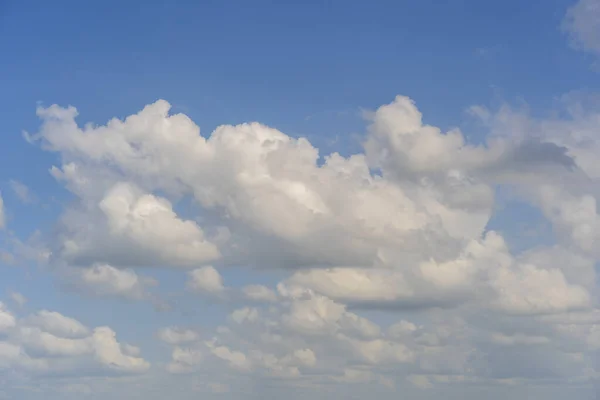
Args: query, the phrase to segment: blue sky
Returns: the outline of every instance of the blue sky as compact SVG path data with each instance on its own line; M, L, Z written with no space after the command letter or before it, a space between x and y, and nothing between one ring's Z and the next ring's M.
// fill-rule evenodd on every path
M49 350L24 339L26 329L46 329L38 310L56 311L89 327L111 326L120 342L139 346L142 354L124 354L111 361L143 385L152 379L166 387L181 387L181 399L203 393L210 398L241 398L250 381L253 395L281 394L303 381L298 400L329 390L333 398L343 398L357 381L384 398L403 391L419 399L434 399L448 384L448 395L476 394L477 385L489 386L489 399L498 398L508 377L518 400L536 390L553 393L553 385L574 381L569 395L592 400L598 385L597 249L600 229L597 201L600 179L594 158L600 147L597 137L600 41L600 3L596 0L502 1L262 1L8 1L0 1L0 191L6 223L0 234L0 309L17 319L0 338L29 356ZM106 385L113 398L131 398L133 387L111 378L111 367L92 365L104 348L89 338L90 350L73 361L109 374L95 379L76 373L54 380L0 354L0 397L38 399L35 388L47 388L53 397L86 395L104 399L98 385ZM551 156L517 161L513 156L530 141L555 147L573 163L569 169ZM220 125L235 125L201 144L183 120L168 120L159 110L159 98L170 102L170 114L187 114L206 139ZM338 151L344 158L337 167L310 160L312 152L295 138L306 138L322 157ZM503 376L503 371L522 362L519 347L526 343L535 362L519 376ZM52 105L77 107L79 129L92 122L87 132L74 129L67 111L35 111ZM426 337L438 337L440 359L430 360L421 346ZM208 343L214 337L221 346L245 359L241 366ZM254 299L242 288L261 284L270 298ZM385 342L397 359L365 353ZM400 321L416 325L398 339L390 329ZM60 370L63 356L42 358L48 370ZM272 332L280 333L287 344L257 343ZM53 165L65 172L70 164L77 166L77 177L49 173ZM120 129L103 124L140 113ZM545 363L560 365L547 376L534 370ZM122 199L128 199L126 222L117 222ZM565 333L570 319L594 320ZM167 329L194 338L165 340ZM577 341L588 346L568 353L559 350ZM317 362L300 361L299 350L315 355ZM275 378L274 365L295 377ZM236 125L255 120L264 125L247 129ZM500 358L498 344L514 346ZM314 329L335 333L315 339ZM462 143L453 142L454 129L459 127ZM373 322L382 334L365 333ZM174 356L180 350L188 353L187 362ZM272 154L265 149L283 139ZM350 343L356 347L327 354ZM102 279L85 273L102 270ZM498 326L480 322L494 317ZM265 354L277 355L270 365ZM474 352L464 361L466 347ZM220 255L209 256L211 245ZM32 259L51 252L49 259Z

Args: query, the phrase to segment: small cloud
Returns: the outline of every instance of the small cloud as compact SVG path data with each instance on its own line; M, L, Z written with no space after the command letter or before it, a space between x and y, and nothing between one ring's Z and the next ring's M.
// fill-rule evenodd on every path
M187 284L189 288L195 291L213 294L217 294L222 293L225 289L222 278L218 271L213 266L207 266L191 271L189 274L189 280Z
M30 204L36 201L35 195L31 191L26 185L18 181L14 180L10 180L10 184L11 188L15 194L23 203Z
M142 300L148 298L147 288L151 286L156 286L158 282L152 278L139 275L131 269L120 269L107 264L96 264L88 268L77 268L65 269L65 283L71 288L80 292L101 297L117 297L134 300Z
M157 335L160 340L166 343L173 345L177 345L187 343L194 342L198 340L200 336L196 331L190 329L179 327L167 327L160 330Z
M407 378L410 383L411 383L418 388L423 389L429 389L433 387L432 383L431 382L428 378L427 376L421 375L411 375Z
M250 300L254 301L263 302L277 302L277 296L275 292L269 288L265 286L261 285L248 285L243 288L242 291L245 297Z
M466 111L468 115L469 115L476 118L482 122L484 123L488 123L493 115L491 113L486 107L478 105L473 105L469 107L468 107Z

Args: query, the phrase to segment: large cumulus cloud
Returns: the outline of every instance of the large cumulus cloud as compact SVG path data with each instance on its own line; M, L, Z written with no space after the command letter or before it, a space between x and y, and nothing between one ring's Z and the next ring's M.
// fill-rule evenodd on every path
M595 265L600 256L595 245L599 236L597 142L592 133L599 114L591 110L562 119L537 120L515 109L470 109L489 133L484 144L471 144L457 128L448 132L426 124L413 100L402 96L368 114L363 151L354 155L322 154L305 138L296 138L259 123L220 126L207 136L185 114L170 115L170 105L163 99L122 120L114 119L101 126L76 124L76 108L53 106L37 109L43 126L29 139L60 156L60 162L50 173L73 194L74 202L65 208L49 245L49 264L76 286L94 294L141 300L150 299L147 287L157 284L139 271L145 267L187 270L188 284L180 289L232 308L226 323L216 327L165 326L157 335L171 351L163 369L174 375L189 373L220 378L224 386L247 378L315 388L354 382L391 388L400 385L420 390L445 385L492 385L575 382L587 384L597 379L598 321ZM555 243L543 243L519 253L512 252L504 233L490 228L500 186L519 200L537 208L553 228ZM233 267L276 272L285 277L276 283L246 282L240 287L229 286L221 271ZM58 341L71 356L93 354L93 343L108 342L112 332L102 328L76 343ZM133 356L106 350L113 359L127 364ZM42 334L30 329L28 336L36 340ZM16 324L6 317L0 324Z

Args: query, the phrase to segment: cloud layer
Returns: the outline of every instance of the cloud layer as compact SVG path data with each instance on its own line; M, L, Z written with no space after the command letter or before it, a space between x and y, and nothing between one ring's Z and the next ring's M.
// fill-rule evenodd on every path
M26 374L40 377L53 376L78 376L82 374L111 376L143 373L150 368L150 364L139 356L139 350L133 346L119 343L116 338L116 334L110 327L104 326L91 329L76 320L55 312L44 310L22 318L15 316L5 305L0 303L0 355L0 368L3 372L10 371L14 374Z
M224 393L242 385L245 379L313 390L359 383L391 392L398 386L427 391L446 385L592 384L598 380L597 357L600 349L595 266L600 256L595 244L600 236L600 220L596 203L600 174L594 156L600 149L594 133L600 114L596 108L576 108L578 99L564 98L572 113L561 119L536 120L520 110L473 107L471 113L489 133L485 144L471 144L458 129L446 132L425 123L415 103L401 95L367 115L364 151L347 157L336 153L323 155L306 139L292 137L260 123L221 126L205 137L196 124L183 114L170 115L170 105L161 99L123 120L114 119L102 126L78 126L76 108L55 106L37 109L43 125L30 140L59 155L61 163L51 169L52 176L73 194L74 201L62 211L55 235L47 242L48 264L67 285L89 295L158 302L149 289L161 283L147 275L154 267L187 274L187 284L179 290L204 302L213 301L228 309L226 321L218 326L164 326L155 332L171 354L151 373L207 377L202 390ZM19 320L3 307L0 324L8 339L3 343L4 365L34 374L79 371L141 374L151 368L134 346L118 344L110 327L91 328L47 310ZM556 241L512 253L505 233L490 228L501 190L510 191L513 201L535 208L551 224ZM225 273L235 267L251 277L241 285L229 285ZM256 269L286 276L275 284L251 279Z

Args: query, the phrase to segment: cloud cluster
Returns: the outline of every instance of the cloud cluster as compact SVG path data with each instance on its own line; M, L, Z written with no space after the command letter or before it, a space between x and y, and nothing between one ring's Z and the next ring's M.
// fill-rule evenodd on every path
M187 290L231 309L227 323L201 329L170 326L155 335L169 347L172 356L163 365L173 375L188 373L219 378L229 388L246 377L314 389L352 383L432 389L440 385L500 385L576 383L586 385L598 380L598 294L595 265L599 261L600 217L598 213L600 143L595 134L600 118L600 110L565 97L567 116L540 120L506 106L496 111L474 106L470 111L489 133L484 144L471 144L457 128L448 132L426 124L413 100L400 96L369 114L363 152L345 157L337 153L323 155L309 142L258 123L220 126L207 136L184 114L169 115L170 105L161 100L122 120L113 119L103 126L78 126L76 108L53 106L37 109L43 126L30 140L59 155L61 162L50 173L73 194L74 202L65 208L50 244L49 263L73 286L90 294L151 301L148 288L159 283L140 274L142 268L154 267L187 273ZM118 345L108 327L76 333L6 316L0 322L13 333L5 351L24 345L28 355L71 357L138 372L149 368L132 347ZM507 245L511 232L490 229L491 219L498 211L499 192L509 192L513 201L534 208L551 225L555 240L516 253ZM275 272L284 278L273 284L259 281L230 286L220 272L232 267Z
M0 370L38 376L62 376L103 375L108 376L136 374L146 372L151 365L139 355L139 349L130 345L119 343L116 338L116 334L111 328L104 326L91 329L76 320L55 312L44 310L22 318L15 316L5 305L0 303Z
M63 270L63 279L68 287L87 295L91 295L103 297L118 297L133 300L141 300L150 298L148 288L157 284L155 280L147 277L141 276L131 269L119 269L107 264L95 264L88 268L69 268Z
M289 288L283 283L278 288L276 305L260 306L244 306L231 311L228 324L219 326L213 333L175 327L165 328L159 332L159 338L171 346L172 354L166 369L173 374L193 373L214 377L240 373L258 379L278 379L292 385L302 383L321 389L337 382L383 385L390 388L407 384L426 389L437 384L462 383L505 385L539 382L590 382L596 378L595 361L600 344L598 340L598 311L583 307L582 311L570 312L552 308L554 304L560 304L565 293L555 293L559 300L543 299L541 290L515 286L506 296L504 305L512 313L485 311L472 307L447 310L433 310L417 315L418 322L404 319L379 324L353 311L346 305L307 288ZM549 271L550 277L527 276L526 285L546 284L554 278ZM532 272L525 267L524 276ZM522 312L528 313L525 320Z

